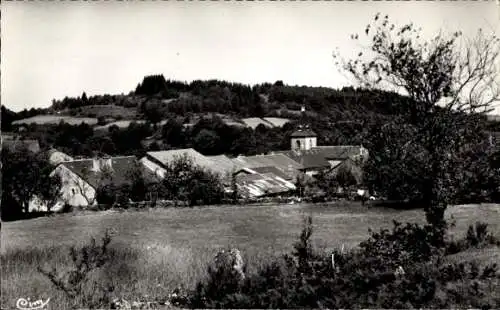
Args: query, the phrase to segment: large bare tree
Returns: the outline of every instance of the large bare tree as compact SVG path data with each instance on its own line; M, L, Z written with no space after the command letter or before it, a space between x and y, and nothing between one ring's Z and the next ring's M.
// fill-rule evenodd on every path
M448 34L442 32L429 40L423 40L421 30L410 24L399 27L391 23L388 16L383 17L377 14L372 23L366 27L364 34L368 42L368 47L360 43L361 51L352 59L347 59L334 52L334 59L344 72L348 72L361 87L394 91L405 96L401 103L404 107L405 114L381 125L373 134L378 136L378 148L371 160L373 170L378 170L378 181L388 183L377 186L381 188L395 181L408 184L405 194L416 194L424 204L428 222L436 227L445 227L444 211L460 188L471 182L465 180L469 173L480 170L476 160L488 154L487 140L483 132L484 114L490 110L493 104L500 102L500 83L499 66L500 40L493 34L489 35L480 29L474 38L467 38L459 32ZM359 34L350 37L357 42L365 42Z

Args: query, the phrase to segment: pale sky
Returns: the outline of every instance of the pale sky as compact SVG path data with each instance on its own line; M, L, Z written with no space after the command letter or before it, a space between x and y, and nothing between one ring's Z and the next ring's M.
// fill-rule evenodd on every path
M350 84L335 68L332 53L337 46L345 56L353 52L356 47L349 38L352 33L362 33L377 12L389 15L398 24L413 22L424 29L424 35L434 35L441 29L448 31L460 30L469 35L481 28L498 33L500 28L500 6L498 1L476 1L344 2L291 2L287 1L273 2L198 2L156 1L152 2L122 1L73 2L65 1L3 1L2 5L1 28L1 100L8 108L18 111L25 108L50 106L51 100L81 95L84 90L88 95L129 93L147 74L164 74L165 78L189 81L196 79L218 79L251 84L281 80L292 85L324 86L338 88Z

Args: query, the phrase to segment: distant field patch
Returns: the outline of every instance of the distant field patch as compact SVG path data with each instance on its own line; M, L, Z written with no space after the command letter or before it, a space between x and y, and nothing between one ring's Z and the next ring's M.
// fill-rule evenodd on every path
M243 118L242 120L245 124L246 126L251 128L254 129L259 125L261 124L267 127L273 127L273 124L264 120L260 118L253 117L251 118Z
M272 124L273 126L278 127L283 127L285 124L290 122L290 120L285 118L269 117L265 117L264 120Z
M143 124L147 121L143 120L120 120L122 121L117 121L109 123L105 125L95 127L95 130L107 130L112 126L116 126L121 129L127 128L130 124L134 122L138 124Z
M136 117L137 113L136 108L127 108L122 106L112 105L93 105L89 106L84 106L78 109L78 115L98 118L99 117L106 117L128 119L132 119Z
M71 125L78 125L82 123L87 123L85 124L93 125L97 124L97 118L81 117L64 116L56 115L37 115L37 116L15 121L14 120L13 125L20 125L27 124L25 125L34 124L38 124L42 125L47 124L57 124L62 121Z
M95 130L106 131L104 130L109 130L109 127L116 125L119 129L123 129L128 128L131 123L144 124L146 123L146 120L120 120L122 121L117 121L109 123L105 125L95 127ZM162 120L162 121L157 124L161 126L162 126L166 124L169 120Z

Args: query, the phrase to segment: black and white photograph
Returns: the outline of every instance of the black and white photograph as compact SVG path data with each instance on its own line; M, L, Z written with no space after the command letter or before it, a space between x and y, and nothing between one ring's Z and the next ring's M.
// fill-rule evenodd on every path
M1 1L1 36L1 176L0 309L41 310L100 309L500 309L500 1L34 1Z

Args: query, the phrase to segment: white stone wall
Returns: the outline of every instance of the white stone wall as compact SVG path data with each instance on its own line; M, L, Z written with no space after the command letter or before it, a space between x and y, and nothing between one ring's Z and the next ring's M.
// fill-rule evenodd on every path
M309 150L317 146L317 138L315 137L301 137L299 138L292 138L291 141L291 149L294 150ZM300 142L300 148L297 144L297 142Z
M62 185L61 191L62 193L62 200L72 206L86 206L93 205L97 204L96 199L96 190L79 176L67 168L62 164L55 169L54 173L56 173L61 177Z

